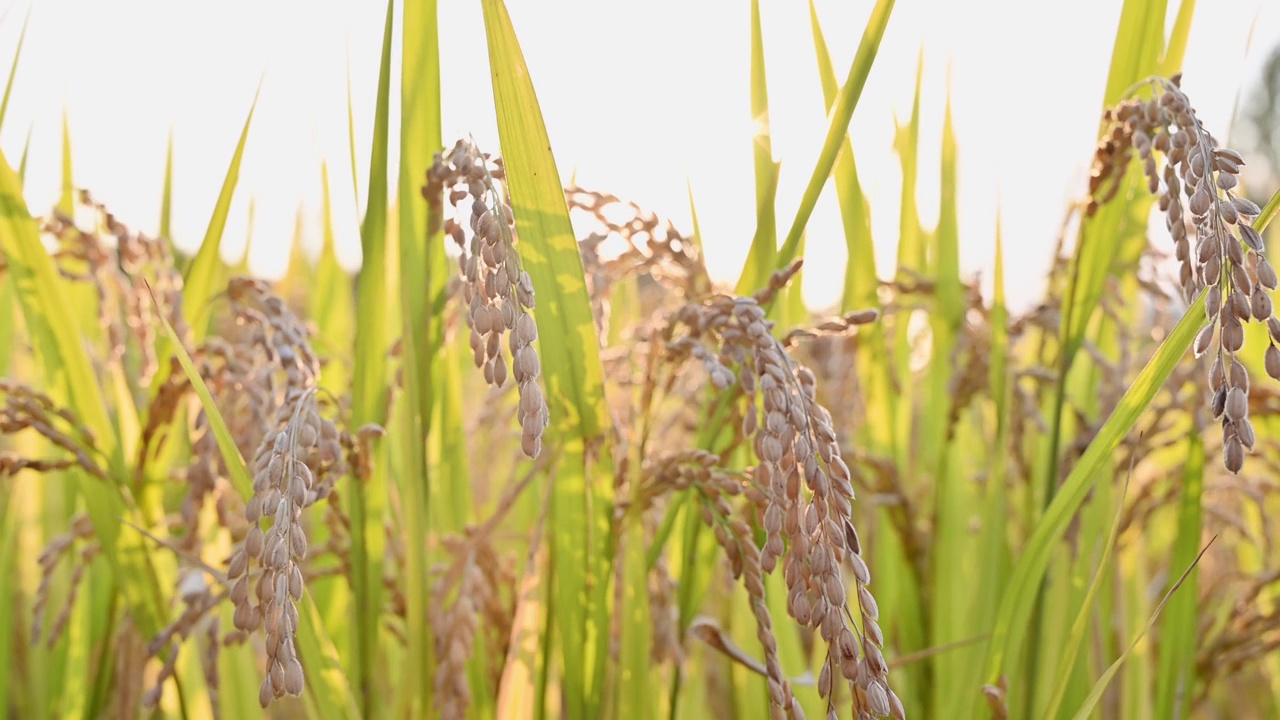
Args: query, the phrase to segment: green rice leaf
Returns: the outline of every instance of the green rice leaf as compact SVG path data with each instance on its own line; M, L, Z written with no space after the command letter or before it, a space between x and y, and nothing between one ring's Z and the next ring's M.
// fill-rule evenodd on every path
M1181 0L1175 21L1160 62L1159 74L1166 77L1170 77L1180 71L1188 42L1196 4L1196 0Z
M1007 658L1014 657L1025 638L1025 631L1043 574L1047 568L1054 548L1094 482L1110 475L1106 470L1113 451L1132 428L1190 346L1204 319L1204 299L1202 295L1189 309L1127 391L1060 489L1025 546L1013 570L1008 587L1001 602L988 656L987 668L988 682L994 682L1001 673Z
M1094 711L1111 681L1146 634L1159 618L1162 610L1198 564L1200 559L1212 543L1212 538L1209 544L1204 547L1166 594L1146 625L1134 638L1130 644L1096 681L1089 695L1074 715L1072 720L1086 720Z
M345 392L350 388L351 358L355 328L355 303L351 278L338 261L336 250L336 238L332 214L332 196L327 165L322 164L321 172L322 188L322 244L316 267L316 284L308 299L310 305L309 316L316 324L320 341L330 356L330 362L325 368L320 380L321 386L338 395Z
M991 314L990 384L995 416L995 441L992 448L991 472L985 484L985 495L981 501L981 529L977 544L980 572L977 588L1003 588L1010 564L1008 536L1008 454L1011 390L1007 375L1010 354L1009 339L1009 315L1006 301L1003 242L1000 218L997 214L995 233L994 287ZM984 593L973 593L970 600L971 632L986 636L995 621L996 607ZM965 668L963 686L976 687L981 685L982 665L979 655ZM980 700L969 696L956 698L951 706L953 715L959 716L963 708L973 707Z
M843 138L833 172L847 250L846 267L840 310L846 313L869 308L879 309L881 305L877 290L879 286L872 233L870 206L860 183L851 143L847 133ZM894 396L887 354L881 351L885 346L885 327L883 322L864 328L865 347L871 350L857 353L858 375L867 397L865 425L871 447L878 452L892 454L895 445ZM812 33L826 109L829 114L838 94L837 79L814 3L810 1L810 16Z
M20 183L25 183L25 174L29 153L33 126L29 126L27 134L25 139L22 153L18 169L18 175Z
M294 228L291 238L289 255L284 276L277 282L276 291L285 299L302 298L315 287L314 268L307 255L304 245L306 228L304 208L300 203L296 210ZM247 259L250 247L246 246L245 259L245 270L247 270ZM234 274L243 274L238 271Z
M107 483L79 471L69 473L82 493L98 539L144 632L154 633L160 629L163 610L156 567L152 566L151 550L134 535L121 535L121 519L133 514L119 483L127 478L123 452L92 363L86 351L76 313L64 301L69 288L39 238L36 224L27 209L18 177L0 153L0 248L8 267L8 283L12 283L48 392L73 410L95 436L95 445L111 479Z
M604 374L580 253L572 230L563 191L534 88L506 7L500 0L482 0L500 139L520 242L516 250L540 297L534 313L539 333L539 348L551 421L544 444L558 451L551 506L554 605L556 609L560 658L564 672L563 715L574 720L597 716L600 701L601 681L608 648L607 595L610 559L608 544L612 472L603 442L611 423L603 389Z
M433 386L433 366L442 355L444 317L433 316L431 299L449 280L449 267L439 233L428 234L427 205L419 192L434 154L442 145L440 111L440 65L436 0L405 0L403 24L398 218L400 247L399 264L401 297L404 404L399 414L404 441L399 444L401 472L397 475L404 535L411 537L427 537L430 528L429 493L439 479L427 461L428 432L432 429L450 436L456 442L463 426L456 422L431 429L432 404L445 388ZM411 688L408 707L415 715L425 712L432 680L431 631L427 624L430 598L429 560L424 543L406 544L403 582L407 608L407 650L401 676L401 686ZM473 695L472 712L482 716L492 715L492 699L487 692Z
M358 277L355 361L356 372L352 390L352 421L357 427L367 423L388 424L388 406L390 330L389 306L396 298L388 292L389 280L397 274L398 259L388 251L387 225L388 205L389 108L394 2L388 0L378 82L366 212L361 226L362 266ZM380 444L371 478L352 487L351 570L355 604L355 621L352 626L354 654L353 668L362 716L371 716L380 691L375 666L379 657L382 581L388 484L385 453Z
M942 482L944 473L941 467L948 449L947 442L952 401L949 389L955 370L950 362L963 321L967 304L959 267L958 206L956 194L957 180L957 151L952 112L951 95L948 87L944 115L941 157L939 218L935 232L931 234L928 253L932 258L932 274L935 279L936 307L930 314L932 358L927 371L926 381L928 385L924 415L917 418L924 448L932 448L934 456L926 459L925 467L938 484ZM940 507L939 512L946 512L948 508ZM955 636L944 641L961 639ZM949 509L961 510L958 506Z
M1087 590L1068 633L1058 667L1058 674L1048 706L1042 717L1056 718L1064 700L1075 668L1076 659L1088 631L1094 610L1094 602L1105 578L1111 573L1111 564L1122 516L1124 494L1123 490L1115 505L1109 530L1104 538L1100 556ZM1132 465L1124 487L1126 491L1132 475Z
M517 594L508 653L496 693L496 717L506 720L541 720L544 716L548 663L551 645L548 641L554 621L551 605L551 577L550 552L543 537L544 531L540 528L535 534L527 561L517 588Z
M696 250L697 268L698 275L695 281L695 286L704 290L710 288L710 281L705 262L705 249L703 245L698 217L691 184L686 177L686 186L690 209L692 229L688 240Z
M832 172L834 178L847 249L846 269L841 304L842 311L847 312L862 308L878 307L876 264L871 230L870 207L859 180L851 142L845 133ZM834 69L813 0L809 0L810 20L826 111L830 112L839 90Z
M648 577L643 523L641 513L633 509L623 520L623 579L620 627L620 686L618 704L620 710L649 707L654 698L653 669L650 664L651 642L653 633L649 608ZM617 717L627 717L626 712L620 712Z
M357 155L357 149L355 137L354 112L351 90L350 58L348 52L346 72L347 125L349 146L350 164L352 175L352 185L354 201L357 208L361 207Z
M1203 292L1189 308L1133 382L1064 482L1027 542L1012 572L1010 580L1000 604L986 663L988 682L995 682L1004 671L1009 658L1015 657L1027 635L1027 624L1037 597L1039 585L1047 569L1053 551L1089 491L1100 478L1108 477L1107 466L1115 449L1136 423L1192 343L1204 322L1204 297ZM1261 233L1280 208L1280 192L1273 196L1253 224Z
M190 322L195 341L200 341L204 337L208 322L200 322L195 319L202 316L206 306L215 293L215 285L218 281L222 265L220 250L222 238L235 189L253 115L261 90L260 82L234 152L202 242L184 277L183 306ZM160 353L161 367L165 366L166 353Z
M751 33L750 82L751 111L754 128L753 148L756 188L757 227L741 274L734 290L737 295L750 295L763 287L776 265L777 237L775 203L780 165L773 160L770 130L767 86L759 0L751 0Z
M19 522L17 498L12 494L0 499L0 601L2 609L0 613L0 647L13 648L14 630L21 625L20 615L14 610L18 606L19 590L19 578L15 571L17 555L17 538ZM0 653L0 707L16 708L16 697L21 691L11 693L12 687L11 683L16 667L15 652Z
M305 593L299 603L298 653L306 675L305 691L312 716L325 720L356 720L369 716L361 714L347 677L343 671L340 657L326 630L323 619L310 593Z
M1136 203L1118 202L1109 203L1082 225L1079 243L1062 312L1064 317L1062 341L1064 350L1063 367L1068 369L1079 348L1101 296L1107 275L1115 270L1113 264L1124 239L1145 232L1147 212L1151 202L1135 177L1128 177L1118 197L1127 198L1139 193ZM1123 93L1135 83L1155 72L1161 63L1181 65L1181 51L1175 46L1165 53L1163 31L1167 2L1163 0L1125 0L1114 45L1103 107L1110 107L1123 99Z
M775 169L768 177L759 202L757 216L757 225L747 257L735 288L735 294L750 295L763 288L776 265L776 216L775 203L779 176Z
M17 336L18 312L16 305L17 299L15 293L14 283L10 281L6 274L0 274L0 347L9 348L17 348L16 341ZM14 358L15 351L0 353L0 377L9 375Z
M173 344L175 356L202 405L210 428L226 466L231 484L239 495L246 500L253 496L252 479L244 460L240 455L238 447L217 406L211 392L167 318L161 314L157 315L169 339Z
M24 42L29 23L32 10L34 6L29 6L18 40L2 99L0 99L0 127L2 127L6 114Z
M86 426L94 433L98 448L115 468L122 467L123 459L118 452L117 436L111 423L94 368L82 344L80 329L75 316L63 301L66 282L60 277L52 259L39 239L36 223L27 210L20 183L4 157L0 153L0 247L8 266L7 277L16 289L32 344L45 372L44 380L49 387L61 389L74 399L73 406Z
M957 147L953 120L951 91L949 83L945 107L942 142L941 193L939 218L935 234L936 266L935 270L938 313L947 327L955 331L963 321L966 307L965 290L960 275L959 245Z
M62 155L61 192L57 206L58 210L68 216L74 216L75 204L75 189L73 179L71 142L68 116L65 107L62 114Z
M171 227L173 176L173 150L174 138L172 128L169 133L166 148L166 156L159 226L159 236L169 242L172 249L172 231Z
M778 254L777 268L787 267L798 255L800 238L835 163L841 146L847 134L848 126L869 74L894 5L894 0L878 0L873 8L844 85L835 102L828 131L815 168L804 193L794 221Z
M1155 717L1189 717L1191 691L1195 681L1194 665L1200 624L1198 582L1198 570L1193 569L1187 577L1188 589L1173 596L1163 617L1159 634L1158 679L1155 685L1156 695ZM1189 567L1194 559L1201 537L1203 526L1202 498L1205 476L1205 449L1200 435L1192 432L1187 439L1187 455L1182 474L1176 536L1170 561L1173 567Z

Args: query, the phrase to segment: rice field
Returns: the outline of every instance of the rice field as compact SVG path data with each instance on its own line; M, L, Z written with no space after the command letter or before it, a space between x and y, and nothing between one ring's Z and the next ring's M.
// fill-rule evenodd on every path
M283 279L260 280L220 254L254 111L250 108L201 245L184 254L170 240L171 166L166 175L159 235L141 234L75 182L65 125L62 194L55 208L29 208L23 194L26 159L0 156L0 705L10 718L514 718L857 718L1280 718L1280 566L1271 560L1280 482L1280 323L1272 304L1278 276L1269 258L1280 192L1241 181L1247 158L1201 122L1179 79L1195 3L1123 0L1089 180L1068 207L1045 280L1043 301L1026 311L1010 309L998 224L992 291L960 271L955 131L948 97L940 167L919 167L919 96L898 150L906 199L922 173L941 178L937 227L923 228L914 202L904 202L895 265L880 266L850 126L896 3L873 3L850 67L834 68L817 12L809 10L830 127L798 208L775 203L779 169L766 141L755 144L756 230L736 284L712 280L691 192L691 227L681 227L603 188L577 187L560 167L504 0L481 0L500 146L442 136L436 1L387 5L371 147L351 146L364 199L359 272L338 263L329 198L346 179L325 178L324 245L316 258L295 247ZM837 196L848 255L839 307L809 308L800 296L808 223L823 192ZM751 1L751 116L769 114L759 2ZM21 65L18 44L0 115Z

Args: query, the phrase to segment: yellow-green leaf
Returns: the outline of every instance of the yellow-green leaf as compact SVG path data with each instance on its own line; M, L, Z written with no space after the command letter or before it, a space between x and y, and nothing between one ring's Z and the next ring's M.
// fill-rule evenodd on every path
M558 455L551 502L554 607L558 617L558 641L564 676L563 715L574 720L597 716L608 645L606 596L610 559L606 549L612 472L606 467L589 468L595 462L607 467L605 437L610 425L603 387L604 374L580 253L572 230L563 191L534 88L506 7L500 0L482 0L499 133L519 239L517 250L538 294L535 316L551 423L544 446Z
M355 364L356 371L352 391L352 421L357 426L372 423L387 426L389 372L387 358L390 345L389 304L396 299L388 292L388 281L396 272L397 259L387 252L389 105L394 2L388 0L379 72L369 174L367 205L361 228L362 266L358 277ZM370 716L378 695L376 665L380 644L382 577L388 484L385 453L380 444L370 479L352 486L351 568L356 618L352 624L353 670L362 714Z
M7 111L13 85L22 51L25 35L29 25L31 13L33 6L29 6L18 40L10 70L3 95L3 99L0 99L0 127L2 127Z
M878 0L873 8L845 82L835 102L827 134L816 165L787 236L778 254L777 267L786 267L797 257L801 234L810 217L828 177L831 173L844 140L855 108L870 72L894 5L894 0Z
M206 305L216 292L215 287L222 264L221 253L221 242L236 185L252 119L261 89L260 83L239 138L202 242L184 277L183 306L191 324L194 337L198 341L204 337L207 322L199 321ZM161 353L161 368L167 355Z

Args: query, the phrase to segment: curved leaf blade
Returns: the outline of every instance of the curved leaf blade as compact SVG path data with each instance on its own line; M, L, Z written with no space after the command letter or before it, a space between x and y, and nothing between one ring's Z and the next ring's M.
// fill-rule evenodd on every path
M206 324L194 320L212 296L222 263L220 252L221 242L238 178L250 127L261 89L260 81L229 166L205 234L200 246L184 278L183 305L190 318L193 332L196 340L203 338Z
M610 472L607 468L587 471L593 460L609 462L596 454L610 426L597 335L578 246L572 230L562 186L532 82L506 7L500 0L482 0L499 133L519 239L517 250L540 298L534 312L540 338L538 342L551 421L544 444L558 453L551 505L552 590L564 678L563 713L573 719L597 717L608 645L607 587L610 575L608 555Z
M1024 639L1028 621L1038 594L1038 587L1048 567L1052 553L1079 507L1103 472L1115 449L1133 427L1188 349L1205 321L1203 292L1192 304L1136 378L1060 488L1026 545L1013 570L1000 605L989 648L986 666L988 682L996 682L1002 673L1007 659L1015 656ZM1280 209L1280 192L1276 192L1253 224L1261 232Z
M834 166L854 111L872 67L896 0L878 0L871 13L845 82L835 103L826 137L816 165L785 241L777 256L777 268L787 267L797 256L802 233L812 213L823 188Z

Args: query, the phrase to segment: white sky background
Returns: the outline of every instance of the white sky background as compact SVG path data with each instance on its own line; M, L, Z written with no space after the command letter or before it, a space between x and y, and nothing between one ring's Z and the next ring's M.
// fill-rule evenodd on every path
M283 272L297 208L306 208L309 239L319 243L320 160L329 162L341 257L359 263L358 223L347 140L346 77L349 51L360 188L365 190L385 3L224 0L217 2L36 0L0 145L14 167L31 129L26 198L37 213L53 205L59 189L62 110L69 112L76 185L88 188L126 223L153 234L158 226L166 141L172 127L175 139L173 230L179 245L192 248L202 236L259 79L266 74L223 247L237 256L247 236L249 198L256 206L251 266L269 277ZM872 204L874 238L882 276L896 255L901 172L892 145L895 116L906 122L919 52L925 50L918 202L926 228L936 223L942 112L950 64L958 147L962 271L990 275L997 208L1001 206L1010 302L1021 307L1037 300L1066 204L1084 190L1121 1L1077 0L1070 2L899 0L850 128L860 176ZM542 107L563 181L618 194L690 229L686 179L692 184L712 275L729 283L737 277L752 236L755 217L749 85L749 3L708 0L507 0ZM817 157L827 127L805 2L762 0L774 154L783 163L778 194L779 233L785 235ZM1183 84L1207 127L1224 138L1238 91L1255 81L1263 58L1280 39L1280 0L1200 0L1187 53ZM472 133L485 149L498 149L481 13L475 0L440 0L444 142ZM816 308L839 297L845 253L834 192L829 184L809 225L804 297ZM818 0L818 8L839 78L844 79L873 0ZM7 72L28 2L0 0L0 69ZM399 81L393 76L393 141Z

